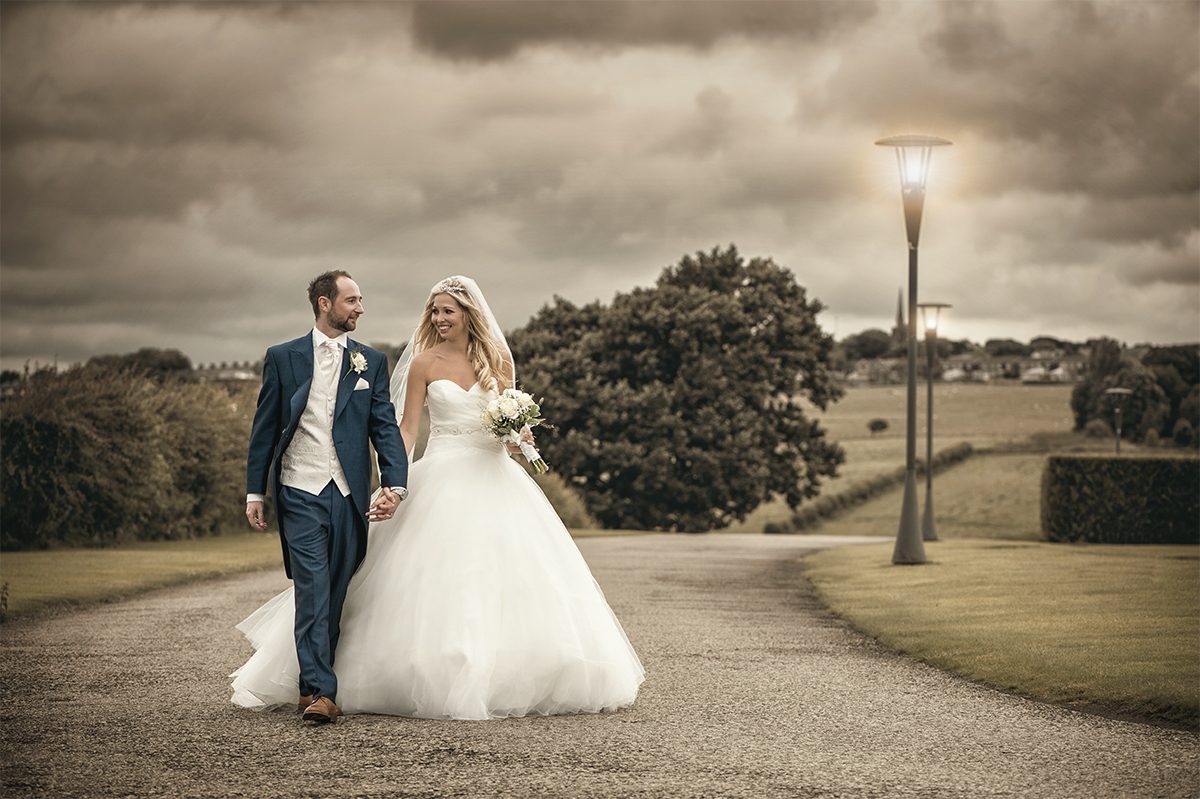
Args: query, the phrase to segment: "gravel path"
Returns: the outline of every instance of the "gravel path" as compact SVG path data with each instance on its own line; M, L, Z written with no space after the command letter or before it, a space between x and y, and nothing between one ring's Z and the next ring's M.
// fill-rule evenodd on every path
M443 722L360 715L329 727L306 728L294 712L257 714L229 707L226 675L248 656L248 647L231 626L286 584L280 571L257 573L156 592L139 599L0 626L0 762L5 796L342 797L427 796L581 796L892 797L991 796L1102 797L1200 795L1200 738L1196 734L1079 713L986 689L889 653L822 610L802 576L802 554L846 539L780 536L656 536L584 539L578 542L647 668L648 680L635 707L615 714L480 722Z

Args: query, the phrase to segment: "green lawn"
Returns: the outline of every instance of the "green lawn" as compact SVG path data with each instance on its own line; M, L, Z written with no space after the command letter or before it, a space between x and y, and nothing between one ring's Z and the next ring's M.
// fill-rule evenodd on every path
M106 549L73 548L41 551L0 553L0 582L8 585L8 617L12 617L56 606L91 603L121 598L157 588L234 573L272 567L283 568L278 534L272 531L267 533L238 532L207 538L183 541L146 542ZM638 531L612 530L571 530L573 537L643 534Z
M1035 433L1048 430L1069 430L1073 423L1069 402L1073 385L1034 386L997 382L989 384L936 383L934 387L934 420L935 438L946 439L942 447L964 439L981 448L1024 439ZM834 440L844 443L858 439L879 440L897 439L902 463L906 415L906 392L904 386L859 386L848 389L845 396L824 413L812 409ZM922 383L918 388L918 429L924 439L926 386ZM889 424L888 430L873 437L866 426L873 418L884 418Z
M1099 705L1113 710L1196 725L1200 722L1200 549L1193 546L1072 545L1014 541L954 540L927 544L928 565L899 567L890 564L891 544L844 547L820 552L807 559L808 573L828 607L889 647L965 677L1038 698L1068 704Z
M1013 453L976 455L964 462L936 475L934 481L934 502L936 528L939 538L991 538L1037 540L1042 538L1040 522L1040 491L1042 471L1046 454ZM823 534L867 535L894 535L898 525L903 492L900 486L819 525L811 532ZM919 499L923 511L925 484L922 476L919 483Z
M940 519L948 511L953 522L949 535L1031 538L1039 535L1040 465L1034 465L1042 456L1033 459L981 462L981 455L1014 451L1105 450L1112 446L1109 440L1088 439L1073 433L1069 402L1071 385L1034 386L997 384L935 384L934 451L939 451L969 441L978 454L936 477L934 507ZM835 495L855 484L902 467L905 460L905 393L903 387L893 386L850 387L844 398L824 413L809 408L847 453L838 477L823 484L822 495ZM820 528L821 533L893 534L897 522L901 492L899 488ZM793 515L781 499L763 504L743 521L727 527L726 532L761 533L767 523L787 521ZM925 385L919 391L918 457L925 458ZM885 418L891 426L883 434L871 435L866 424L873 418Z
M905 441L901 438L882 437L875 439L852 439L839 442L846 454L846 461L839 469L838 477L828 481L822 486L821 496L835 495L856 483L865 482L879 475L892 472L905 463ZM767 523L789 521L793 515L783 500L777 499L759 506L742 522L731 525L721 532L740 533L762 533ZM935 453L967 439L944 439L935 436ZM923 441L919 457L924 457Z
M8 613L10 617L58 605L103 601L127 596L155 588L237 572L282 565L278 533L235 532L213 537L182 541L145 542L104 549L80 548L0 553L0 580L8 584Z

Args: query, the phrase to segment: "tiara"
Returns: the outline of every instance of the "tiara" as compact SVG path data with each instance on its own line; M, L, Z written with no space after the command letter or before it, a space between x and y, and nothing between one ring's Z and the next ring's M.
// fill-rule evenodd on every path
M436 284L431 291L432 294L444 293L448 292L453 293L467 293L468 290L465 284L457 277L449 277Z

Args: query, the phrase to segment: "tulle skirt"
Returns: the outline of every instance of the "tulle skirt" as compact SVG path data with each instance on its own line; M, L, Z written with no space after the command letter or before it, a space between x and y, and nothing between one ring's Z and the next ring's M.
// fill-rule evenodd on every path
M480 719L614 710L632 703L645 676L640 661L565 527L535 482L489 438L465 435L434 438L424 458L411 465L408 497L392 520L371 525L366 560L351 581L341 621L341 634L334 665L338 681L337 701L346 713L378 713L431 718ZM293 633L294 605L291 589L271 599L237 626L257 651L233 676L233 704L253 709L293 704L298 700L298 668Z

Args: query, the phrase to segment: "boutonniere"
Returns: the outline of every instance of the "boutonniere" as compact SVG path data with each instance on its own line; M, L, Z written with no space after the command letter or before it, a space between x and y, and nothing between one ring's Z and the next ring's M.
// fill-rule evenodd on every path
M362 373L367 369L368 365L365 354L360 347L349 354L349 360L350 370L356 373Z

